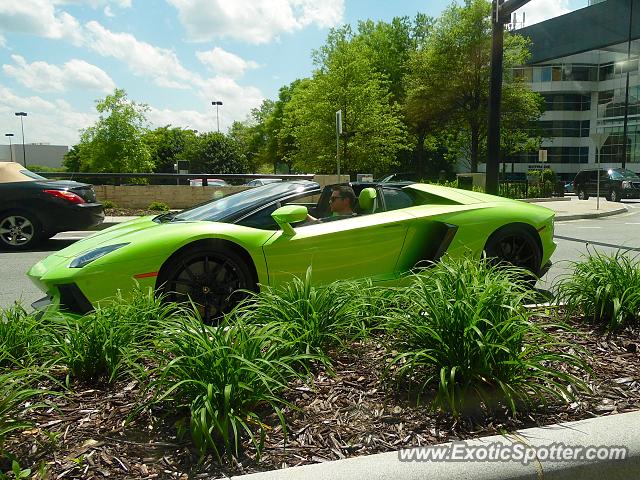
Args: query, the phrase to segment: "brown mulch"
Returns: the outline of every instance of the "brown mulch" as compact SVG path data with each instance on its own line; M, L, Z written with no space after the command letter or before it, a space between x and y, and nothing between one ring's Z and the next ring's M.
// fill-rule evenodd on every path
M104 209L105 216L137 216L158 215L166 212L155 210L142 209L122 208L118 207L116 208L108 208Z
M632 327L610 338L588 326L572 320L577 333L562 333L562 338L584 349L593 373L583 372L582 377L592 388L593 394L583 394L570 405L551 404L513 419L506 412L457 422L446 416L433 414L423 405L417 407L404 390L386 380L381 369L384 364L385 349L373 340L352 344L350 349L333 355L333 373L319 367L310 382L295 382L286 398L298 408L285 410L288 433L285 449L284 436L274 414L267 420L270 425L261 461L255 462L255 449L245 441L245 452L239 461L221 466L210 456L200 462L188 438L177 438L176 413L159 410L142 411L128 424L123 423L140 403L140 386L135 381L119 383L109 389L75 387L74 393L50 398L51 408L35 410L28 415L35 426L12 437L4 447L18 459L23 467L31 467L36 474L40 466L45 473L41 478L78 478L87 479L118 478L212 478L339 459L492 434L524 428L631 411L640 409L640 330ZM8 464L0 464L0 471L8 470Z

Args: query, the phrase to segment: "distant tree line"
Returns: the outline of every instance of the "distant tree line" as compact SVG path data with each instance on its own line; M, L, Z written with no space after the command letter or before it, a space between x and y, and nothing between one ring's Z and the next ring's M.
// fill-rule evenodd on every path
M280 89L277 100L266 99L242 122L235 121L227 134L204 133L167 126L152 130L146 129L145 106L129 100L122 89L96 103L100 118L95 125L82 131L80 143L72 148L65 160L66 169L79 171L148 172L172 172L177 159L191 161L191 171L201 173L232 173L288 171L334 173L336 169L336 111L342 110L343 130L340 140L341 171L348 173L365 172L380 176L390 172L410 171L423 178L436 177L441 170L450 171L456 162L466 162L470 171L476 171L479 163L486 161L487 118L491 43L491 4L486 0L466 0L464 5L451 4L437 20L419 13L415 18L398 17L389 22L360 21L355 29L348 25L331 30L324 45L312 54L315 68L311 77L296 80ZM505 31L501 145L503 153L509 155L538 148L541 138L532 127L545 109L543 99L512 73L512 67L524 64L529 56L528 39Z

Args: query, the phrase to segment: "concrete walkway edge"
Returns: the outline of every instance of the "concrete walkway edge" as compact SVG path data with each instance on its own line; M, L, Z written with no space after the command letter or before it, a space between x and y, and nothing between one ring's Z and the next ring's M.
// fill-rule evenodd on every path
M516 461L408 461L399 459L400 452L391 452L240 476L233 476L233 480L291 480L295 479L314 480L346 479L355 480L460 480L464 479L483 480L531 479L560 480L617 480L638 478L640 474L640 412L630 412L585 420L522 430L514 434L490 436L466 441L464 445L487 451L491 444L498 445L500 451L519 445L518 449L538 454L538 458L528 463ZM575 446L586 447L597 447L626 448L626 459L600 460L553 461L543 458L544 448L553 445L562 448ZM441 446L423 447L427 449L453 447L452 442Z

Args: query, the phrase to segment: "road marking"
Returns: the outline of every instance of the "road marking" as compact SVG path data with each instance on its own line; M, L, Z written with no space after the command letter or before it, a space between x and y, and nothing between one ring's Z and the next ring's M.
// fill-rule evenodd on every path
M600 229L603 227L599 226L579 226L575 228L584 229Z
M627 251L636 251L640 252L640 248L614 244L607 243L589 240L580 239L576 238L562 236L558 235L554 235L554 239L559 239L591 245L595 245L613 248L620 249Z
M623 224L628 225L640 225L640 222L626 222Z

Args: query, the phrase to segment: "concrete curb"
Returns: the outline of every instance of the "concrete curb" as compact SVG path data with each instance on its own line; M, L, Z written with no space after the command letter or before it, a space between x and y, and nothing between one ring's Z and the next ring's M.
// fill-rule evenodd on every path
M597 218L615 215L629 212L627 207L622 207L617 209L603 212L599 212L576 214L556 215L555 220L556 222L563 221L575 220L580 219L586 219Z
M518 199L524 202L531 203L557 202L560 201L571 201L571 197L565 197L567 196L563 197L554 197L546 198L548 197L542 198L534 198Z
M640 469L640 434L637 428L640 423L640 411L522 430L503 436L498 435L461 442L443 444L437 448L452 447L455 451L461 445L487 451L492 443L501 453L506 449L525 451L532 456L537 452L537 458L527 464L518 460L468 461L461 460L435 461L403 461L399 459L400 452L391 452L253 474L230 477L235 480L291 480L295 479L314 480L344 479L359 480L450 480L472 479L477 480L533 480L537 479L554 480L617 480L636 478ZM544 448L562 448L576 446L585 447L625 447L627 451L625 460L585 460L565 461L544 459ZM402 453L428 449L435 450L434 446L420 449L409 449Z

